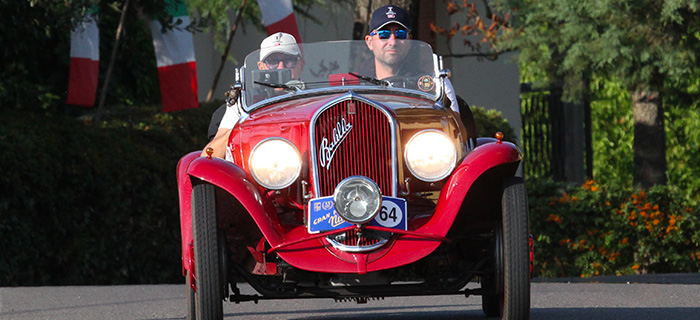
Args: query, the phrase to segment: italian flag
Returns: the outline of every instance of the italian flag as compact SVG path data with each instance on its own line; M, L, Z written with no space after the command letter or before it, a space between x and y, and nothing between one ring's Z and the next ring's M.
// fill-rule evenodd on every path
M163 111L168 112L189 109L198 107L198 96L196 66L192 34L184 28L191 23L183 0L167 0L167 12L173 17L174 21L182 21L171 29L163 27L157 19L150 22L157 63Z
M90 107L94 106L97 90L98 82L99 60L99 32L97 24L97 9L90 10L80 23L71 31L70 61L68 93L66 103L69 104Z
M293 35L298 43L301 43L300 35L296 21L291 0L258 0L258 2L261 12L264 24L268 34L269 35L279 32L284 32Z

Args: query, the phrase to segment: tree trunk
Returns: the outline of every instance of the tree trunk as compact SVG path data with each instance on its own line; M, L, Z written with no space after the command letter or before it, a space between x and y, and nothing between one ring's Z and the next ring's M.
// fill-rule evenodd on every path
M104 105L106 98L107 91L113 69L115 62L121 35L123 30L125 18L129 4L129 0L125 0L123 5L117 30L114 42L112 49L111 55L106 74L101 91L99 103L96 112L93 122L94 127L99 127L102 120L102 116L104 112Z
M242 17L242 13L246 5L247 0L243 0L243 1L237 12L237 15L234 23L230 31L229 38L226 46L222 55L219 67L216 74L212 85L205 101L205 103L209 103L211 100L214 92L216 88L229 53L232 43L233 39L235 35L239 24Z
M655 185L665 185L667 181L666 172L667 168L666 155L666 139L662 98L658 92L652 91L637 90L632 93L632 102L634 118L634 185L647 189Z

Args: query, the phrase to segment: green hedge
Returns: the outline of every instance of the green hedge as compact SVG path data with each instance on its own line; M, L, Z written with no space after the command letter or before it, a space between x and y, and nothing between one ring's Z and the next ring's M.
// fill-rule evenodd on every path
M700 212L693 202L686 199L678 188L671 186L658 186L646 191L608 185L604 186L590 180L582 186L567 186L544 179L528 181L531 232L535 238L535 274L540 277L586 277L600 275L618 275L643 273L700 272Z
M496 132L500 132L503 133L503 140L519 144L513 128L502 115L502 112L494 109L488 109L478 106L470 106L476 123L476 129L478 137L488 137L493 138Z
M110 118L127 119L107 122L99 130L76 119L39 116L26 113L10 112L3 115L0 127L0 165L5 172L1 175L0 210L0 240L4 247L0 263L0 286L150 283L164 283L181 282L180 273L179 218L175 169L179 157L204 145L208 123L215 104L198 109L167 114L158 114L133 108L112 114Z
M568 186L543 179L527 179L530 203L531 231L535 237L535 270L537 276L548 277L609 275L639 273L700 272L700 195L700 117L697 101L681 103L670 98L664 101L667 138L668 185L644 191L632 189L633 151L633 118L629 92L615 81L595 76L592 86L594 94L592 104L593 175L595 179L581 186Z

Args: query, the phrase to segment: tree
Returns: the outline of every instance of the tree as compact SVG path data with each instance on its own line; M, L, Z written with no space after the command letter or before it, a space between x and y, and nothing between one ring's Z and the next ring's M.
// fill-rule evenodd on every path
M70 30L72 23L71 18L80 14L78 7L67 5L63 2L39 3L27 1L0 0L0 9L3 13L3 20L0 24L0 80L0 109L44 110L52 105L56 100L60 99L60 91L52 89L65 83L68 78L68 55L70 43L69 33L62 33L61 30ZM58 73L66 76L60 79ZM65 53L65 59L59 55Z
M65 105L70 55L70 31L91 7L98 6L99 26L102 40L100 44L101 60L108 62L115 34L125 0L27 1L0 0L0 9L6 17L0 25L0 59L2 63L0 81L0 107L52 114L69 108ZM165 0L131 0L124 22L124 42L120 45L113 80L107 96L109 103L133 104L138 103L156 103L159 99L157 93L158 81L151 36L144 17L160 17L168 21L164 15ZM100 82L104 81L106 63L101 63Z
M508 45L519 50L521 62L529 65L541 80L539 85L544 86L563 78L565 97L573 102L583 100L588 89L586 81L591 74L603 75L620 81L631 93L635 124L634 155L634 184L645 188L666 183L665 132L663 101L684 90L678 86L695 72L700 46L700 3L696 0L600 0L583 2L548 0L537 1L519 0L494 0L495 7L502 12L510 12L514 15L513 30L502 39Z
M232 45L239 24L251 23L259 29L265 29L260 19L261 15L260 9L257 1L237 0L238 1L212 0L186 0L191 8L195 9L201 18L198 24L199 28L207 28L214 31L216 45L223 50L220 63L213 83L209 91L205 102L209 102L212 98L212 94L216 88L225 63L230 58L229 51ZM294 10L302 16L317 23L321 23L315 18L307 13L313 4L322 4L321 0L293 0ZM229 18L229 11L235 11L236 15L232 26Z
M117 28L126 0L26 1L0 0L0 11L6 16L0 26L0 108L49 113L59 113L64 110L70 113L83 113L83 108L75 109L68 107L65 103L70 55L70 30L85 13L88 8L98 5L101 59L99 77L100 85L105 82L106 71L115 41ZM151 33L147 23L152 19L158 19L167 27L181 23L166 14L166 0L130 0L125 13L121 40L118 45L114 68L106 95L106 104L157 104L159 100L158 78ZM230 29L229 13L238 10L243 0L228 1L220 0L185 0L193 17L191 25L185 27L194 32L210 28L216 30L218 42L222 49ZM249 0L242 14L242 22L264 30L257 1ZM296 15L317 21L306 13L312 4L321 4L322 0L294 0Z
M507 51L500 47L499 43L504 35L511 31L509 21L510 14L507 13L503 15L493 11L491 6L487 0L482 0L479 7L476 1L464 1L460 4L452 0L446 0L447 4L447 16L461 15L465 21L461 24L458 22L450 26L449 29L441 27L434 23L431 23L431 30L446 37L446 43L450 53L442 56L459 58L468 57L476 57L481 59L496 60L501 53ZM470 49L468 53L453 53L453 49L451 45L451 40L456 36L461 36L463 45Z

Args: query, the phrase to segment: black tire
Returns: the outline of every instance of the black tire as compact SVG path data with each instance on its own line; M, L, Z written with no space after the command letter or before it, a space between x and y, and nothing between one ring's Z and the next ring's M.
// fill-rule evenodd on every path
M513 177L507 180L504 185L502 201L502 214L500 225L495 228L495 259L494 263L496 271L491 275L485 277L483 285L486 288L495 288L495 294L482 296L483 310L488 317L499 317L505 320L514 320L529 319L530 311L530 279L528 209L527 202L527 192L522 178Z
M219 257L220 251L216 216L215 187L209 184L193 185L192 198L192 218L194 247L196 291L195 295L196 307L195 316L197 320L216 320L223 319L223 302L221 266Z
M195 292L192 286L191 277L190 275L191 271L187 271L186 279L187 301L188 306L187 313L187 320L196 320L196 303Z

